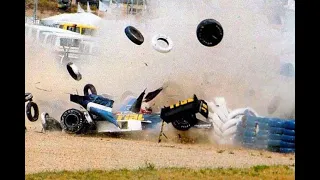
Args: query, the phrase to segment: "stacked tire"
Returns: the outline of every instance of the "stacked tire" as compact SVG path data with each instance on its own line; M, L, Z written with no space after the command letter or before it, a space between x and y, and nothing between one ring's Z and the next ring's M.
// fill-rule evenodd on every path
M258 123L259 131L257 134L257 140L258 138L257 144L258 144L268 150L273 151L278 151L278 146L280 145L281 137L283 131L281 125L281 121L277 119L267 118L261 118L259 125Z
M261 149L265 149L271 151L285 153L295 153L295 120L288 120L276 118L265 118L259 117L247 116L245 122L243 122L245 127L242 136L242 143L244 147L250 148Z
M250 116L246 116L243 122L242 122L244 127L246 128L242 129L241 127L242 135L242 145L247 148L255 149L259 148L257 145L257 126L259 117Z

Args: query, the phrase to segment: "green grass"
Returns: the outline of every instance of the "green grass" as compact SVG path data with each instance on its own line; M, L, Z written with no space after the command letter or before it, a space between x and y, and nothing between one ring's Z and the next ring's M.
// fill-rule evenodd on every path
M183 168L168 168L158 169L152 164L146 162L146 167L135 170L131 170L125 169L105 171L100 170L86 171L79 171L73 172L69 171L51 172L44 172L33 174L27 174L26 177L27 180L105 180L112 179L121 180L130 179L153 180L163 180L167 179L174 180L182 180L189 179L187 180L208 179L269 179L279 179L283 180L290 179L295 179L294 174L294 170L288 166L267 166L263 165L255 166L251 168L241 169L233 168L199 169L199 170Z

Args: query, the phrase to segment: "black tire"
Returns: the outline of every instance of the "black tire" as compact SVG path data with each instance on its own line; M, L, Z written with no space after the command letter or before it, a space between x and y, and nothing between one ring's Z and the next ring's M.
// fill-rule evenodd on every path
M177 129L178 130L182 131L186 131L188 130L196 124L196 120L195 117L191 116L192 117L188 117L184 118L184 117L180 119L177 119L173 121L172 122L173 127Z
M63 130L68 133L77 133L75 134L81 133L83 128L84 128L86 121L83 113L80 111L76 109L68 109L62 114L60 123Z
M28 103L26 107L26 114L28 119L32 122L34 122L38 120L39 114L39 109L36 103L35 103L31 101L29 102ZM34 109L34 115L32 115L31 107L32 108Z
M85 96L89 95L89 89L91 92L91 94L97 95L97 92L95 87L93 87L95 86L91 84L86 84L84 87L84 89L83 92L84 90L84 94Z
M79 81L82 79L82 75L80 73L78 68L71 62L67 64L67 70L71 77L76 80Z
M213 19L206 19L202 21L201 21L197 27L196 35L200 43L205 46L211 47L215 46L220 43L223 37L224 33L223 34L223 29L220 23L217 21Z
M125 29L125 33L128 38L134 43L138 45L140 45L144 42L144 38L140 31L134 27L132 26L127 26Z

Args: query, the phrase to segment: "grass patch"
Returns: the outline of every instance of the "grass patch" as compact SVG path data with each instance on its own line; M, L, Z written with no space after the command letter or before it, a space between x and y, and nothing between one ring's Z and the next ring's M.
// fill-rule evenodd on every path
M73 172L69 171L51 172L44 172L33 174L26 174L26 180L102 180L115 179L119 180L132 179L151 180L166 179L182 180L186 179L190 180L205 179L267 179L280 179L284 180L289 179L295 179L293 170L287 166L267 166L263 165L255 166L251 168L242 169L234 168L214 168L216 169L206 168L197 170L193 169L183 168L165 168L157 169L151 164L146 162L146 167L135 170L131 170L125 169L105 171L100 170L86 171L79 171Z
M253 170L257 172L265 169L269 168L269 166L263 165L256 165L258 166L254 166L253 169ZM286 168L286 167L285 166L285 168Z

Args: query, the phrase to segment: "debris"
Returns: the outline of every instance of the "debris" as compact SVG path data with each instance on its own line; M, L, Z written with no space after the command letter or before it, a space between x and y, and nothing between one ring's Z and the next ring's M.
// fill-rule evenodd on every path
M144 38L140 31L134 27L132 26L127 26L125 29L125 33L128 38L134 43L138 45L140 45L144 42Z
M198 24L197 31L196 30L197 37L200 43L205 46L211 47L215 46L220 43L223 37L223 29L220 23L217 21L213 19L206 19L202 21Z

